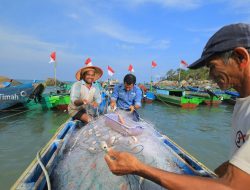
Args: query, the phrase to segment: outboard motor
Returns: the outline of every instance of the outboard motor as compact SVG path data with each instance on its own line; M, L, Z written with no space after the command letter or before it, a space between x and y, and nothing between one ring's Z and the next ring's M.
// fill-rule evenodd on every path
M44 84L41 83L37 85L34 90L29 97L29 102L32 98L35 102L36 103L41 103L42 99L42 94L45 88Z

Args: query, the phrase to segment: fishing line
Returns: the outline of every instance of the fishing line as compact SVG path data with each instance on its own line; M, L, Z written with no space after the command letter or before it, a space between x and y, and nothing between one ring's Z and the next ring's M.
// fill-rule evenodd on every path
M0 120L1 120L12 117L16 115L17 115L30 111L34 111L32 110L26 110L22 112L21 112L11 115L3 117L0 118Z
M166 105L169 106L171 105L168 104L164 101L158 96L157 95L157 99L158 99Z

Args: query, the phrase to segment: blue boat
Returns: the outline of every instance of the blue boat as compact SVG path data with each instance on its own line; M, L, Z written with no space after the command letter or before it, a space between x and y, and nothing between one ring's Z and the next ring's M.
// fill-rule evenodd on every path
M229 95L231 95L231 97L238 98L239 98L240 94L237 92L235 92L227 90L224 92Z
M18 104L24 104L28 101L29 97L32 93L34 89L33 85L32 83L28 83L26 84L22 84L17 86L13 86L7 85L6 87L2 88L0 88L0 110L6 109L10 107L14 106Z
M152 103L156 98L155 94L153 93L155 92L147 91L145 94L144 101L147 103Z
M74 148L74 146L82 145L89 140L82 139L95 133L97 137L97 129L102 129L105 127L95 125L90 123L79 130L78 122L69 120L61 126L56 133L37 155L38 159L34 159L12 187L11 189L19 189L26 190L34 189L43 190L47 189L47 185L56 181L58 176L62 175L60 180L57 180L61 183L68 186L68 188L62 188L63 189L75 189L74 182L79 183L91 183L91 186L76 186L80 189L108 189L108 183L114 179L117 180L126 179L126 176L122 177L114 176L107 168L103 157L106 153L91 147L86 147L83 149ZM166 160L163 158L164 164L177 168L183 174L199 176L212 178L216 178L215 174L189 154L168 137L164 135L162 135L154 129L151 131L155 138L155 142L162 146L160 150L163 157L171 155L170 159ZM126 134L125 136L121 136L122 139L126 138L130 138L130 141L136 142L136 139L140 139L140 135L143 135L143 130L146 130L147 126L142 126L139 122L134 128L132 127L121 128ZM66 177L70 170L64 171L62 168L58 170L58 166L71 165L75 163L80 165L78 167L74 167L73 172L78 172L77 175L72 178ZM108 118L108 124L111 121L112 128L126 125L116 121L112 123L110 115L103 115L97 120ZM156 184L141 178L134 181L141 186L142 180L144 180L144 187L150 187L147 185L152 185L156 188ZM143 145L136 145L133 151L139 152L148 150L145 144L144 148L139 148ZM140 133L131 134L135 136L128 137L128 135L138 128L140 128ZM62 157L68 157L66 156L74 158L63 163L62 161ZM86 170L88 170L82 179L75 179ZM93 164L96 159L102 160L103 164ZM62 186L52 184L53 189L61 189ZM154 154L155 150L151 149L149 151L149 157ZM69 142L74 142L70 149L68 146ZM90 156L87 159L83 158L87 153ZM149 161L152 164L157 161L154 159ZM99 179L107 177L108 181L101 180ZM98 140L96 141L90 144L98 144ZM84 152L87 148L91 153ZM94 176L90 173L96 170ZM132 176L132 180L136 179L136 176ZM75 157L79 154L83 157ZM114 185L111 189L117 189ZM45 176L43 171L46 167ZM39 163L42 162L42 168ZM86 164L86 162L90 162L91 164ZM76 135L75 139L71 138ZM129 129L130 133L126 133ZM98 154L96 158L94 154ZM98 167L100 167L100 174L98 168ZM157 188L162 189L158 185ZM154 188L147 188L150 189L156 189ZM104 173L103 170L107 170ZM109 129L109 134L111 129ZM103 141L99 143L102 144Z

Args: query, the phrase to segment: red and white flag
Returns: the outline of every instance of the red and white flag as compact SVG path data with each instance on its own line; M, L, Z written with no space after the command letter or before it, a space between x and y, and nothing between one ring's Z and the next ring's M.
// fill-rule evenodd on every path
M152 68L156 67L157 65L158 64L154 61L152 61L152 65L151 63Z
M187 67L188 65L186 61L182 60L181 59L181 64L183 67Z
M132 64L130 64L128 68L129 73L130 72L134 72L134 70Z
M48 63L52 63L56 62L56 52L52 52L50 55L50 62Z
M108 67L108 74L109 76L113 76L115 72L109 65Z
M85 60L85 65L88 66L92 66L92 62L90 58L87 58L86 62Z

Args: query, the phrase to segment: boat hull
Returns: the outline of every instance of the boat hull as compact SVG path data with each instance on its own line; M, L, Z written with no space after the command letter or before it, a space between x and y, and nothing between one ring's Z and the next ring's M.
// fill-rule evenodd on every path
M189 108L187 109L191 108L191 109L195 108L200 104L200 100L197 98L190 98L174 96L169 95L157 94L157 99L168 104L169 104L177 106L184 108Z
M156 97L153 92L149 92L151 91L147 92L146 91L145 98L145 102L149 104L153 102L154 101Z
M42 99L42 107L45 109L54 109L63 110L61 111L67 110L68 105L70 102L70 96L67 92L67 94L56 94L48 95L44 95Z
M34 89L32 83L27 83L29 84L24 84L16 86L12 86L0 89L0 110L6 109L10 107L14 106L18 104L26 104L28 100Z

